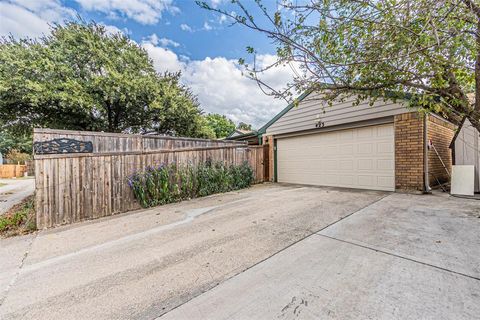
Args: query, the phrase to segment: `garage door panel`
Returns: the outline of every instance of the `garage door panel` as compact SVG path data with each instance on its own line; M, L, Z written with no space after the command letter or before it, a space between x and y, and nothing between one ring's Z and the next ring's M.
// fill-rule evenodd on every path
M373 188L375 185L375 183L376 177L369 175L358 175L358 186L361 187Z
M374 135L375 128L373 127L364 127L366 128L354 129L357 133L357 136L359 140L366 139L370 140Z
M369 142L370 143L361 143L357 145L357 153L361 155L363 154L367 154L370 155L373 153L374 149L373 144Z
M375 166L374 162L376 161L373 159L358 159L358 170L373 170Z
M343 175L339 176L339 184L342 185L352 185L357 184L357 177L353 175Z
M353 159L350 159L346 160L340 160L339 163L339 169L343 171L347 170L350 171L354 170L354 161Z
M394 178L390 176L381 176L377 177L377 182L378 186L386 188L388 188L393 185L394 185Z
M354 152L354 145L350 144L346 144L348 145L342 145L342 147L338 149L338 154L343 155L348 155L353 156Z
M394 145L390 142L392 141L388 141L384 142L381 142L377 143L377 154L391 154L393 151L394 153Z
M338 133L338 137L339 141L344 141L348 142L352 140L353 139L353 135L354 131L352 130L343 130L339 132Z
M394 191L394 143L393 124L384 125L338 131L281 139L277 140L277 173L279 182L359 188Z
M377 170L382 171L388 171L390 172L394 170L394 160L392 159L378 159L377 162Z
M377 136L380 137L392 137L393 139L394 134L394 130L392 130L392 128L388 126L377 126Z

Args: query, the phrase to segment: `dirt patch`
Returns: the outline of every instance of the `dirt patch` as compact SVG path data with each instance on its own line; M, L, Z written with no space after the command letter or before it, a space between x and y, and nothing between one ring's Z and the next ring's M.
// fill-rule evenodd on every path
M15 205L11 208L5 213L0 216L0 237L8 237L12 236L21 235L33 232L36 230L35 212L34 205L34 197L33 195L26 198L21 202Z

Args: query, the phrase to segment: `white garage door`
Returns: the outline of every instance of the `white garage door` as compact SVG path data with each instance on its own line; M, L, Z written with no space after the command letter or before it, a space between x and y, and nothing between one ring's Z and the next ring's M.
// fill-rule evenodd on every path
M277 180L281 182L368 189L394 191L394 135L393 124L382 125L328 132L281 139L277 140Z

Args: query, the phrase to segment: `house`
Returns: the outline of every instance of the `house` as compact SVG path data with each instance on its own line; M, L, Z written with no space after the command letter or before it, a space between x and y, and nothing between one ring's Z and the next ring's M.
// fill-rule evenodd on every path
M454 135L455 125L435 114L424 115L411 108L407 108L405 101L393 101L380 99L370 106L367 101L353 107L354 97L348 97L343 101L339 98L329 105L320 92L307 92L298 98L297 104L290 104L257 132L259 138L270 146L270 177L279 182L390 191L400 190L415 191L429 191L430 187L449 180L449 176L442 164L442 160L450 168L452 160L449 144ZM434 145L439 155L429 146L429 142Z
M451 142L450 147L452 149L453 159L453 164L458 165L472 165L475 167L474 190L476 192L480 192L480 185L479 180L480 170L479 172L480 164L480 159L479 155L480 145L479 132L465 116L461 122L455 135Z
M225 140L242 141L246 141L250 145L257 145L261 144L261 137L259 140L259 133L255 130L248 130L236 129L226 137Z

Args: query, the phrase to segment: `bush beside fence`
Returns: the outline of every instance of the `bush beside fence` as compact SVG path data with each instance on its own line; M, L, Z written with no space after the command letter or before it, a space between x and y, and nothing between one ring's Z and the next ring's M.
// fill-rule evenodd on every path
M128 184L128 178L136 171L141 171L150 166L157 167L162 164L173 165L180 167L188 165L195 167L209 161L213 163L221 162L227 166L235 165L239 166L246 161L250 164L256 183L264 181L263 147L250 147L242 142L150 136L40 129L35 129L34 134L34 142L46 143L53 140L66 138L91 143L94 151L86 153L34 154L36 185L35 207L38 229L103 217L141 208L140 204L135 198L134 193Z
M254 180L253 171L247 162L237 165L234 164L226 165L222 162L214 162L208 161L195 166L189 165L178 166L174 164L166 165L162 165L155 167L149 166L143 171L137 172L128 178L128 184L132 189L135 197L139 202L142 207L150 207L193 198L205 196L212 194L237 190L248 187L252 184Z

